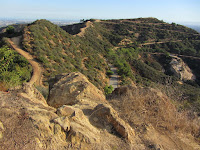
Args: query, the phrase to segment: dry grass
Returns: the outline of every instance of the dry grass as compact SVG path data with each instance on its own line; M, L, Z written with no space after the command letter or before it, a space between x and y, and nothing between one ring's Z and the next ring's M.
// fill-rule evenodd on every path
M161 131L166 131L173 132L177 131L190 133L196 137L200 136L199 135L199 124L198 120L194 117L189 119L188 116L188 112L178 112L175 106L168 97L167 97L160 92L157 91L153 89L147 88L141 88L127 87L124 92L115 91L109 100L110 102L113 106L120 114L120 116L134 128L137 130L138 129L146 129L143 127L149 124L152 124L155 129ZM120 89L123 90L125 89Z
M2 91L6 92L8 89L8 87L6 83L2 82L0 82L0 91Z

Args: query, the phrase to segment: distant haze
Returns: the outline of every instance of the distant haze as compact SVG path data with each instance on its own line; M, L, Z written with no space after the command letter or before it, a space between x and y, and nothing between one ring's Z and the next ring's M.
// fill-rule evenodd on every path
M185 26L186 26L195 30L200 33L200 22L179 22L177 23Z
M99 1L91 0L38 0L13 0L5 1L7 0L2 0L0 7L0 18L6 18L29 19L53 19L58 19L62 20L73 19L73 20L94 18L99 19L119 19L128 18L151 17L155 17L161 20L165 21L170 20L174 22L200 22L200 16L199 18L200 10L200 0L103 0Z
M24 24L31 23L36 20L32 19L1 19L0 17L0 27L5 27L9 25L18 24ZM60 26L65 25L77 23L80 21L78 20L50 20L51 22Z
M184 25L195 30L200 33L200 25Z

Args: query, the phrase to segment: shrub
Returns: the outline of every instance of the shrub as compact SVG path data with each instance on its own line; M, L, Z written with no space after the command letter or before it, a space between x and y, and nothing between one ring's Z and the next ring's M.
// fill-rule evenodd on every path
M9 89L9 87L13 87L19 85L24 82L29 80L31 76L31 71L32 71L31 67L26 59L20 55L16 52L4 46L0 48L0 67L1 65L0 72L0 82L3 82Z
M113 89L112 85L108 86L107 84L104 88L105 95L108 95L112 93Z
M109 76L112 75L115 73L113 71L109 70L105 73Z

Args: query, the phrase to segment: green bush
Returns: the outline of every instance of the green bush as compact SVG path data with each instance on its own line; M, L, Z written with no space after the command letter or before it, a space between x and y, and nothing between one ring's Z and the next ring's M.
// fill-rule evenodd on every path
M109 70L105 73L109 76L112 75L115 73L113 71Z
M31 77L32 68L31 67L27 60L16 52L4 46L0 48L0 81L6 83L8 87L13 87L21 84L26 81L28 81Z
M106 85L104 88L105 95L108 95L112 93L113 92L113 88L111 84L110 86Z

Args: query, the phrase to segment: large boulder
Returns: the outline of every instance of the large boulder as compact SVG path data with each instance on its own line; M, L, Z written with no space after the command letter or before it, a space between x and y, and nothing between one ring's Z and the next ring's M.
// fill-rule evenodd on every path
M91 83L88 80L84 75L78 72L72 72L74 73L64 74L54 79L58 82L51 84L49 96L48 100L48 104L56 108L60 107L63 105L67 105L82 104L89 105L94 107L98 104L104 102L105 102L105 97L102 91L101 91L97 88Z
M100 105L96 106L92 113L93 114L89 117L94 126L95 125L100 128L104 128L109 132L113 134L119 135L120 137L124 138L130 142L133 142L135 137L135 134L133 129L119 117L117 112L109 105L105 104L98 104Z

